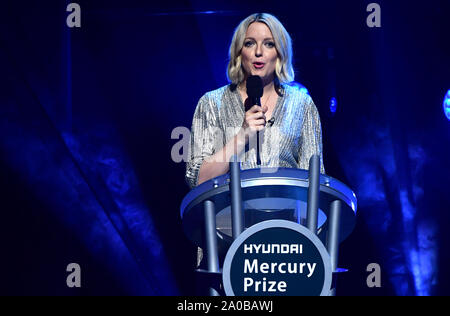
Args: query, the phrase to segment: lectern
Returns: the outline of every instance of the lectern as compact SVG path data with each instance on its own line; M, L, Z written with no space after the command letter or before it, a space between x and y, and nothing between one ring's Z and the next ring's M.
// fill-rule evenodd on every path
M335 278L337 273L346 270L338 268L338 251L339 243L346 239L354 229L356 219L357 201L355 193L340 181L324 174L319 174L319 156L312 156L309 170L284 168L240 170L238 161L231 161L229 173L199 185L186 195L181 204L181 216L184 230L190 240L203 249L208 268L196 271L203 276L211 295L285 295L335 295Z

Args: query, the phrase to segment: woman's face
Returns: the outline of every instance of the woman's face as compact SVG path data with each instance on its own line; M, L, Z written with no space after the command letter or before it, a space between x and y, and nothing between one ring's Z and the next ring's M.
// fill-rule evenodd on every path
M271 32L267 25L261 22L254 22L248 27L243 47L241 51L242 64L246 77L252 75L257 75L261 77L265 83L273 81L275 72L278 53L275 47L275 42Z

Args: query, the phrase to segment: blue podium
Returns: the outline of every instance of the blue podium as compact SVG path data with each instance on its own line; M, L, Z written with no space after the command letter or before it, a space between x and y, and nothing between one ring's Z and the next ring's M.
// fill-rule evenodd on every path
M208 269L197 270L207 281L210 295L233 295L236 291L229 287L235 277L230 277L230 266L233 262L230 252L234 256L239 249L251 249L241 237L246 230L246 238L250 237L250 228L257 227L254 233L280 225L284 230L273 231L274 236L265 234L265 240L276 240L269 245L263 240L257 242L263 247L271 246L279 252L270 254L271 258L266 263L261 254L252 253L252 258L245 258L240 261L239 269L247 269L246 273L253 273L257 284L266 285L268 279L282 277L287 263L281 261L288 259L290 266L297 261L305 260L310 250L296 256L286 252L284 256L279 250L285 248L285 243L275 238L284 234L295 231L307 238L304 245L311 244L313 248L318 248L324 268L324 280L330 280L329 273L336 274L344 269L338 269L338 251L339 243L346 239L353 231L356 221L357 199L355 193L343 183L329 176L319 173L319 156L312 156L309 170L291 169L287 168L240 170L238 162L231 162L229 173L201 184L186 195L181 205L181 216L184 230L189 239L204 251ZM290 277L292 289L302 282L309 285L307 277L299 274ZM335 285L331 284L330 289L318 291L323 295L335 295ZM303 247L303 242L297 242L294 237L290 249ZM255 260L262 261L260 272L256 265ZM264 269L270 266L279 268L271 271ZM242 284L243 279L234 281ZM294 293L305 293L300 290ZM282 292L273 295L284 295ZM326 281L324 287L329 286ZM255 271L261 274L256 276ZM292 277L297 277L297 282ZM226 265L224 272L224 260Z

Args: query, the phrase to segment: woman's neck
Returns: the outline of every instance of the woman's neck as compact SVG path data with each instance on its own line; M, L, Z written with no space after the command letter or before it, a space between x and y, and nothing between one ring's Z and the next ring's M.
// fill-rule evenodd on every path
M268 95L274 90L275 86L273 79L272 81L268 82L270 83L264 84L264 83L263 81L264 87L264 94L267 95Z

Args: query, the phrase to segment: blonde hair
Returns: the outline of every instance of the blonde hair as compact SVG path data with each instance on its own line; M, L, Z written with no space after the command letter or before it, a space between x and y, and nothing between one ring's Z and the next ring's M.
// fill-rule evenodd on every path
M229 50L229 60L227 72L228 80L235 85L239 85L245 78L245 76L241 61L241 51L243 47L246 34L249 25L255 22L261 22L267 25L271 32L274 38L275 45L278 55L275 72L275 78L278 83L289 83L293 81L295 76L292 64L292 41L290 36L279 20L273 15L266 13L256 13L258 14L253 14L241 22L235 30Z

